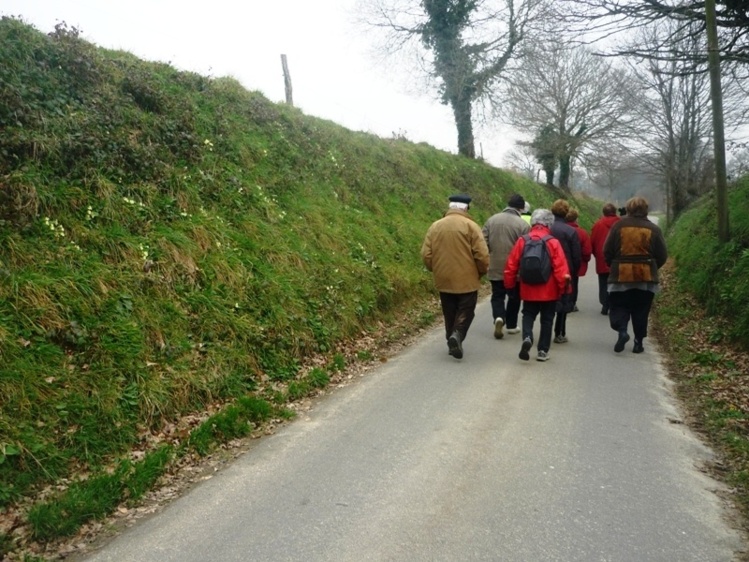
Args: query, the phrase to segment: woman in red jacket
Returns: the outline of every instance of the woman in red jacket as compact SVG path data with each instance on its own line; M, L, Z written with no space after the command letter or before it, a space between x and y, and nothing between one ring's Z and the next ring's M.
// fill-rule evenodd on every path
M508 257L505 267L504 280L509 289L513 289L516 283L520 283L520 296L523 303L522 331L523 339L519 358L526 361L530 359L529 352L533 343L533 328L536 316L540 314L540 333L537 348L537 361L547 361L551 342L553 325L557 301L566 290L570 280L570 276L565 255L560 242L551 235L550 228L554 221L554 215L548 209L536 209L531 216L531 229L529 235L531 239L540 239L546 237L546 247L551 261L552 271L547 282L539 284L530 284L518 279L521 259L526 242L525 237L519 238Z
M603 215L592 227L591 238L592 251L595 258L596 266L596 272L598 276L599 292L599 303L602 305L601 314L608 315L609 309L608 279L610 268L605 259L603 252L604 244L609 232L614 224L621 219L617 216L617 208L611 203L606 203L602 209Z

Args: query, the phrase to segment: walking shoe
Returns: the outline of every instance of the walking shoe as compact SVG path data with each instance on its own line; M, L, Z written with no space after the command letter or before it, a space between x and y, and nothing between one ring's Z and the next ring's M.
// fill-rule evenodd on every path
M574 304L572 312L579 312L579 309L576 304L575 306Z
M602 315L608 315L609 311L608 307L604 307L606 306L602 307L601 312Z
M633 353L642 353L644 352L644 348L642 343L639 339L634 341L633 349Z
M506 332L509 334L516 334L520 332L520 328L516 327L514 328L507 328Z
M614 349L616 353L623 351L625 344L629 341L630 337L626 331L619 331L619 335L616 343Z
M460 335L458 331L454 331L448 340L449 354L457 359L461 359L463 357L463 353Z
M548 353L547 351L539 350L536 359L537 361L544 362L548 360Z
M494 320L494 335L495 339L502 339L504 335L503 333L504 321L500 316Z
M519 353L519 357L521 360L528 361L530 358L529 351L532 346L532 340L527 337L522 341L521 349Z
M567 343L568 341L567 337L563 335L559 335L554 337L554 343Z

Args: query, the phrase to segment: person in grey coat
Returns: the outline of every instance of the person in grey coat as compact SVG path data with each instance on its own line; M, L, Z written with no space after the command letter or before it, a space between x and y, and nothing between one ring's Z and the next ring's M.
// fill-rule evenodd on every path
M506 208L488 219L482 229L483 235L489 249L490 259L487 276L491 283L492 289L491 303L494 335L495 339L500 339L504 336L503 329L505 325L509 334L519 333L518 321L520 306L519 292L515 282L511 283L514 289L508 289L504 279L504 273L506 260L517 240L530 231L530 225L520 216L526 205L523 197L517 193L510 197Z

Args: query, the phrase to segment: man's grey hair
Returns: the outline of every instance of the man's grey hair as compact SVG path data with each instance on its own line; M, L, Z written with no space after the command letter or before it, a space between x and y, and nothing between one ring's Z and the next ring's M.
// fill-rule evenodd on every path
M532 212L531 218L531 225L540 224L549 227L553 226L554 220L554 216L550 210L546 209L537 209Z

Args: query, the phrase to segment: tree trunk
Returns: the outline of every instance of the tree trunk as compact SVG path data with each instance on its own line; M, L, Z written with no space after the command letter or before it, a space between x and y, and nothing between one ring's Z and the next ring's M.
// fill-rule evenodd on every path
M559 156L559 168L560 166L559 184L560 188L568 192L569 188L570 166L571 157L569 155Z
M451 104L458 133L458 153L469 158L475 158L475 148L472 124L472 112L470 96L464 95L460 95L451 99Z
M716 0L707 0L705 4L707 33L708 37L708 56L711 91L713 122L713 136L716 177L716 192L719 240L724 243L730 240L726 169L725 147L722 94L720 67L720 55L716 22Z
M554 172L555 168L554 167L550 167L543 170L545 171L546 179L546 185L553 188L554 186Z

